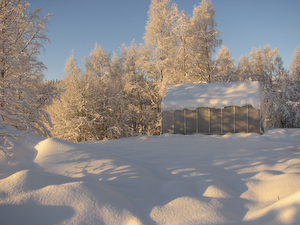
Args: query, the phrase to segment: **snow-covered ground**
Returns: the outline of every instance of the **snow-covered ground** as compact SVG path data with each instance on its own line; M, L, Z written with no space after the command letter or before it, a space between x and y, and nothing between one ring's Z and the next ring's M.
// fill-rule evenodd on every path
M34 134L28 134L22 143L16 143L15 148L10 150L15 153L8 163L5 158L1 157L0 174L0 225L35 224L103 224L120 225L185 224L300 224L300 129L272 129L261 135L255 133L247 134L229 134L221 136L192 135L188 136L167 134L152 137L144 136L108 141L92 141L77 144L54 138L44 139Z

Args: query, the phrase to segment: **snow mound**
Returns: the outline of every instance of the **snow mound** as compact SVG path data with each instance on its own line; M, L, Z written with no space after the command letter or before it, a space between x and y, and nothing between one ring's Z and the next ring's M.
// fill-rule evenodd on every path
M298 191L281 200L279 200L272 204L262 208L258 209L251 210L247 213L245 217L245 221L255 221L259 224L299 224L300 220L300 190L298 190Z
M209 202L204 201L199 199L187 197L180 197L170 202L163 206L158 206L153 208L151 212L150 217L158 224L180 225L181 224L225 224L229 222L223 215L219 212L224 206L217 201L219 200L213 200Z
M67 178L63 179L59 176L50 175L52 182L46 179L49 175L28 170L30 171L22 171L0 181L0 190L2 197L0 216L1 224L56 224L64 220L63 224L73 224L79 221L89 224L130 224L130 221L140 221L125 208L130 209L130 202L125 198L104 185L99 185L89 182L71 180ZM11 197L8 202L6 200L9 195ZM90 217L91 213L94 216Z
M18 157L10 164L0 164L0 224L102 224L113 225L117 224L132 225L169 224L300 224L300 129L274 129L266 131L264 135L254 134L200 135L175 135L169 134L153 137L144 136L108 141L91 141L77 144L54 138L42 139L33 148L30 139L39 140L34 136L28 136L28 141L20 144L19 149L24 145L24 150L33 154L24 161L17 162Z
M233 197L235 194L235 192L224 182L217 180L215 181L213 181L211 185L209 185L203 194L203 196L213 198L233 198Z

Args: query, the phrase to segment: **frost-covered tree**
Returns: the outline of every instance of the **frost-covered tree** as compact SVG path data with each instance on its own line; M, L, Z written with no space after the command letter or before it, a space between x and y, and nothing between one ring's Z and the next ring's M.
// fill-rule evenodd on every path
M103 55L99 54L100 59L95 56L100 48L97 44L89 56L94 56L85 59L86 65L90 66L88 71L83 71L78 67L73 51L70 57L66 62L65 71L67 76L59 83L59 87L65 90L61 96L60 100L56 100L48 109L53 121L53 127L52 132L53 136L74 142L93 140L114 139L122 136L128 128L125 122L121 120L121 112L122 102L117 90L111 90L116 86L112 86L116 79L110 80L113 75L107 66L107 72L103 73L103 66L101 62L107 63L107 61L101 61ZM106 95L111 93L111 96Z
M146 82L144 87L147 94L147 102L150 101L149 105L151 105L151 109L148 109L152 112L153 110L154 112L153 116L149 117L148 127L146 131L148 135L160 134L160 106L161 102L166 90L167 85L159 80L152 79L154 77L148 74L154 74L156 70L154 65L155 64L151 63L151 60L148 56L152 54L153 52L148 46L144 44L140 44L138 49L139 55L139 60L138 64L139 64L141 68L141 72L144 74Z
M44 43L49 41L45 34L48 21L50 16L49 14L45 17L41 17L41 10L37 9L32 12L28 12L29 3L22 0L2 0L0 3L0 84L0 125L10 124L20 130L27 131L32 130L44 136L50 136L49 132L45 125L47 123L51 124L49 116L42 108L48 101L51 96L44 88L43 77L43 70L47 67L37 58ZM0 133L1 143L9 136L14 138L14 134Z
M251 81L252 71L249 60L249 56L246 54L242 56L241 56L238 62L237 74L238 78L237 76L238 81Z
M101 95L103 100L103 111L102 115L106 118L102 121L106 123L102 128L105 135L100 139L112 139L117 138L124 134L128 134L127 133L128 128L124 119L123 112L124 105L122 93L123 85L123 81L121 63L119 58L117 54L115 53L112 58L101 46L96 43L94 48L88 57L84 59L85 63L86 72L89 76L93 75L98 77L99 86L98 95Z
M124 96L124 87L126 84L125 82L124 69L122 66L122 57L115 53L110 60L109 72L107 76L105 98L106 96L107 105L109 108L109 113L107 113L108 118L110 118L108 121L107 128L110 134L106 138L110 139L114 139L123 136L131 136L130 128L128 124L128 114L126 110L127 100Z
M86 70L88 74L92 74L96 76L102 80L105 80L109 72L110 57L108 53L104 50L103 50L101 46L96 43L94 48L93 50L88 57L84 59L85 65Z
M300 97L299 91L300 89L299 83L291 78L288 73L283 67L282 59L277 48L271 49L270 45L263 46L256 49L254 47L250 53L250 58L246 55L241 57L238 63L238 77L240 81L260 81L262 89L262 113L265 128L276 127L300 127L300 105L299 101Z
M193 66L192 62L191 61L191 50L189 44L189 37L190 17L184 12L178 12L178 17L176 29L176 32L174 32L176 36L177 41L176 54L174 58L174 72L172 82L173 84L184 83L189 83L193 82L191 79L191 70Z
M145 29L145 36L144 34L145 45L141 45L140 49L143 53L143 61L142 70L146 73L151 85L147 92L151 93L152 106L156 111L158 116L160 113L160 105L168 84L172 83L175 69L174 64L174 60L177 49L177 36L175 35L176 29L176 23L178 16L177 5L171 5L171 0L152 0L148 12L148 20Z
M193 12L193 16L191 17L190 32L190 48L192 52L191 56L194 67L193 68L193 73L195 82L206 82L208 83L213 82L213 77L215 73L215 68L216 68L214 60L212 58L213 53L215 52L215 48L219 46L223 40L219 39L220 33L216 28L216 23L214 19L215 15L215 11L210 0L203 0L199 6L195 6Z
M251 80L255 81L260 81L266 89L272 89L273 81L275 78L280 77L283 73L284 69L283 67L283 63L282 59L278 50L278 48L272 49L271 49L270 45L267 45L262 48L260 47L256 49L254 47L250 53L250 61L249 61L251 68L252 71Z
M283 127L295 127L299 128L300 126L300 46L298 46L294 51L292 57L292 59L290 65L290 76L284 76L285 80L280 82L282 84L283 88L284 98L283 102L287 103L286 104L286 107L284 113Z
M279 52L277 48L271 49L270 45L267 45L262 48L260 47L256 49L254 47L250 53L250 58L249 62L251 70L251 74L249 80L260 81L262 88L262 113L264 116L264 126L268 128L269 127L283 127L285 118L288 114L287 105L287 101L286 96L288 93L286 92L287 90L284 86L287 81L288 83L288 77L286 72L283 67L282 59Z
M114 52L111 59L110 60L107 78L107 86L108 84L107 96L114 96L114 95L122 92L124 84L124 72L122 66L122 57L121 57L116 53Z
M235 62L235 58L231 58L230 52L229 51L227 47L223 45L221 49L219 49L219 51L216 57L216 61L217 69L216 73L214 77L214 82L232 82L237 81L236 71L236 67L234 63Z
M144 75L139 64L139 53L138 48L134 40L128 48L124 44L121 49L122 55L122 67L124 71L124 93L126 101L126 108L130 123L130 126L132 131L132 135L138 134L142 134L144 132L145 128L144 120L143 116L144 110L145 90L144 86L146 81L145 80Z
M76 142L82 140L83 136L80 132L80 126L79 111L80 105L83 101L82 97L81 88L82 83L80 78L81 74L81 70L78 68L76 60L74 54L73 50L69 58L68 58L65 65L65 69L66 77L64 77L62 81L58 83L58 87L63 90L64 90L62 94L59 99L55 100L52 105L48 106L47 110L51 116L53 122L53 126L51 132L54 137Z
M145 134L151 134L155 128L153 126L153 121L157 120L157 114L155 109L153 108L152 95L153 90L151 86L152 82L147 79L146 74L142 69L142 65L143 63L141 55L142 53L135 42L133 41L129 47L123 46L121 50L122 52L122 67L124 71L124 96L126 100L126 109L132 132L132 135Z
M276 85L278 86L279 92L279 100L280 104L278 108L281 116L279 122L278 127L299 128L300 128L300 81L296 80L291 77L286 73L285 76L282 76L277 79Z
M292 59L290 65L290 72L292 76L292 78L296 80L300 80L300 46L298 46L294 51L292 57Z
M176 5L170 5L170 0L152 0L149 8L148 15L148 19L147 24L145 28L145 33L144 37L145 43L149 48L152 52L147 56L151 58L149 61L153 66L154 71L153 71L147 75L156 81L165 82L172 76L174 62L173 61L176 50L176 37L174 33L176 25L177 17L177 9Z

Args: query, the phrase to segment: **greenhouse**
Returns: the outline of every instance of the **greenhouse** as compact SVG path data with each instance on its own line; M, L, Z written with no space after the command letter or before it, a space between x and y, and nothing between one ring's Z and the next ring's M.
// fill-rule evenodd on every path
M162 113L162 133L187 134L203 133L206 134L223 134L228 133L251 132L262 133L261 105L260 82L229 82L227 83L210 83L188 84L170 85L162 101L161 107Z

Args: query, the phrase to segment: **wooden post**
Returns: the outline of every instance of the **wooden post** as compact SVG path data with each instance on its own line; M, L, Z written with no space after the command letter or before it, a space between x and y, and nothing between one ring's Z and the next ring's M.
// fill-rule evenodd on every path
M173 134L175 134L175 110L172 110L173 114L172 112L172 124L173 130Z
M247 110L246 115L247 113L247 120L246 118L247 122L247 133L249 133L249 105L246 106L246 112Z
M209 134L211 134L211 108L209 108L208 112L209 116L208 114L209 120Z
M196 133L199 133L199 127L198 129L199 122L198 113L197 109L195 110L196 116Z
M236 128L236 106L233 106L233 110L234 122L233 120L234 126L234 132L232 133L237 133L235 132Z
M223 110L221 107L221 124L220 131L222 135L223 133Z
M187 124L186 126L187 121L186 118L187 112L186 114L186 109L184 109L183 112L183 133L186 134L186 130Z

